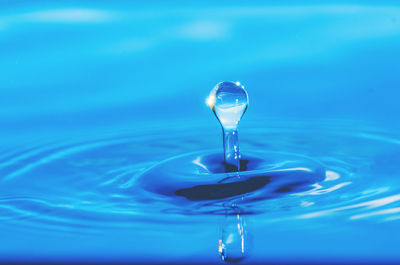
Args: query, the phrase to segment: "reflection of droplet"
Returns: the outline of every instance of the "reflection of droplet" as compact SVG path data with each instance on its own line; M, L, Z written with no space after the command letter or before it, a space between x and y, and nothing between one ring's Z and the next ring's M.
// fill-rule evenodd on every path
M240 120L247 108L248 104L248 96L246 91L242 85L238 82L221 82L214 87L206 101L213 111L220 123L223 129L223 140L224 146L225 162L229 167L229 171L240 171L240 154L238 142L238 136L237 127Z
M218 243L218 251L222 260L228 262L233 263L242 261L247 255L248 242L247 237L246 225L244 217L238 213L235 215L227 215L226 218L227 218L226 222L222 228L221 232L221 236Z

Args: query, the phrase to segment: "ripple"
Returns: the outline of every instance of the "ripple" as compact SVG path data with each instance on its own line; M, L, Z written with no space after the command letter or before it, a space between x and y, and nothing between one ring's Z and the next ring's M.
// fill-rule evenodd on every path
M289 220L336 217L353 221L364 220L397 221L398 217L400 182L397 177L398 168L388 154L396 152L399 143L395 138L369 133L339 133L326 130L316 131L312 135L301 130L289 130L284 128L271 130L255 129L242 137L243 170L237 174L224 173L220 150L197 151L207 146L212 146L211 136L197 137L197 131L163 137L157 134L135 135L63 144L41 145L3 154L0 162L1 182L0 210L2 222L19 222L23 225L51 226L55 229L82 229L89 226L95 232L97 227L130 227L138 223L161 222L186 222L185 216L198 215L208 216L225 214L227 204L240 204L242 214L252 214L259 222L285 222ZM378 163L391 163L382 171Z
M178 196L182 196L191 201L199 201L224 199L246 194L247 200L257 200L276 197L283 193L304 189L308 184L312 184L323 179L324 170L320 164L302 156L298 156L291 154L286 154L269 152L255 152L250 156L243 156L241 160L241 171L234 173L225 173L225 168L221 153L216 153L212 151L203 151L180 156L165 160L142 173L138 180L138 185L149 191L171 197Z

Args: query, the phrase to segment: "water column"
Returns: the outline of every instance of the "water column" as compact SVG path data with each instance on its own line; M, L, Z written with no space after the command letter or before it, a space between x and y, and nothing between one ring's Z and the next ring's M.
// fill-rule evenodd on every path
M214 87L207 99L207 104L210 106L222 127L223 133L223 140L225 164L228 172L235 172L240 170L240 154L238 138L238 124L248 106L248 96L246 91L240 82L221 82Z

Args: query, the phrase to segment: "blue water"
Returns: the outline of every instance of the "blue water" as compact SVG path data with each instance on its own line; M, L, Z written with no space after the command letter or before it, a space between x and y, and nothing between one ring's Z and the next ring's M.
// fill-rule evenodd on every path
M239 260L243 263L350 263L400 263L400 137L399 133L400 35L400 5L395 1L305 1L301 3L275 2L204 1L200 3L103 1L1 1L0 8L0 262L37 262L220 263ZM243 156L239 180L223 173L223 154L221 128L205 101L211 89L220 81L241 81L249 95L249 106L239 126L240 151Z

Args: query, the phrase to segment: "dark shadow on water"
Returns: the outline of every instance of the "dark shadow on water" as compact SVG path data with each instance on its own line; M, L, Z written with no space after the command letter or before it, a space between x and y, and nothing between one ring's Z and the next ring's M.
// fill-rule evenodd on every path
M200 185L189 188L180 189L175 191L175 195L182 196L192 201L213 200L236 196L257 190L263 187L271 181L271 178L267 176L260 176L256 177L251 177L243 181L239 181L231 183L220 184Z
M185 156L181 156L161 163L140 175L136 182L140 189L157 195L148 196L153 200L165 201L174 205L185 206L190 206L190 211L183 213L188 215L195 211L199 214L216 210L213 205L207 205L213 202L219 204L226 200L231 201L241 196L245 196L241 202L242 206L246 205L246 211L253 201L254 202L278 198L293 193L306 191L312 189L314 184L324 179L326 171L319 164L306 158L293 155L275 153L256 156L245 156L240 160L240 172L229 172L229 166L225 164L221 155L217 153L192 153ZM242 210L241 214L247 212Z
M308 190L310 187L310 182L306 181L299 181L286 183L282 183L274 176L256 176L241 180L236 176L236 181L228 183L223 183L193 186L193 187L179 189L174 192L175 195L183 197L191 201L198 201L217 200L231 198L240 195L249 194L267 187L269 188L267 193L260 194L256 197L249 196L246 200L248 202L260 201L280 197L286 194Z

